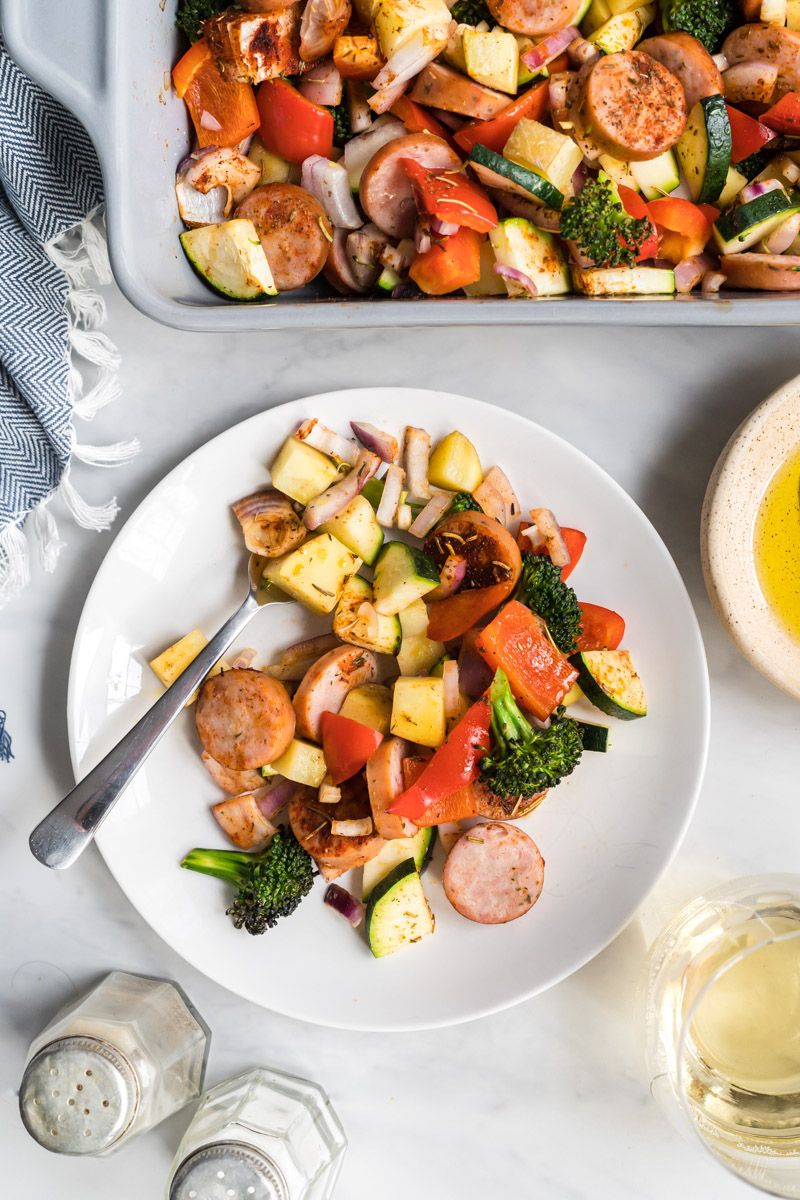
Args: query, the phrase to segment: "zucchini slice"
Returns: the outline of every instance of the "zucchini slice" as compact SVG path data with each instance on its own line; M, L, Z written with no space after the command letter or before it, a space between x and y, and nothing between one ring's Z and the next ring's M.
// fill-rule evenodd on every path
M413 859L402 860L373 888L368 901L366 917L366 931L369 947L376 958L388 956L434 932L435 919L425 896L418 871Z
M749 249L790 216L800 211L800 205L792 201L781 186L769 191L721 215L713 226L714 238L720 254L734 254Z
M643 684L634 667L629 652L625 650L582 651L570 659L578 671L578 681L587 699L596 707L607 715L624 720L630 720L646 716L647 706Z
M255 227L250 220L238 218L221 223L198 227L180 234L180 241L187 258L198 275L215 291L229 298L245 301L259 300L265 296L278 295L272 273Z
M699 99L692 108L684 131L677 145L677 153L692 199L698 203L712 202L718 199L724 187L731 160L732 143L730 122L723 96L716 94Z
M563 208L564 196L557 188L541 175L508 159L482 145L476 144L470 153L468 163L478 177L485 185L518 195L557 210Z
M610 749L610 731L608 726L577 720L583 743L584 750L605 753Z
M359 615L360 606L364 603L373 604L373 590L369 581L353 574L346 582L340 594L332 622L332 632L344 642L379 653L397 655L401 645L401 628L398 616L386 616L379 614L377 618L377 628L372 628L368 617Z
M437 837L437 830L435 826L420 828L416 834L408 838L396 838L386 842L379 854L367 862L363 868L362 891L362 900L366 902L377 885L393 870L400 864L409 860L413 862L419 875L423 874L430 862Z
M439 584L439 575L432 560L421 551L402 542L390 542L383 545L375 564L373 588L377 613L393 617Z

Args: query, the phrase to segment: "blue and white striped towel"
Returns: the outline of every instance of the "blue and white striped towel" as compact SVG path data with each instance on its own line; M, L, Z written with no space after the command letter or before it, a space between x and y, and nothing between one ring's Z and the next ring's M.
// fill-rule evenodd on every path
M85 131L62 106L24 75L9 57L0 38L0 607L18 593L29 580L29 540L21 529L30 514L44 569L53 570L62 544L48 504L56 492L80 525L96 529L107 529L117 512L116 502L91 507L81 499L69 477L73 457L98 465L116 465L137 452L135 442L95 448L77 443L72 417L90 418L118 394L116 350L99 328L106 314L102 297L84 285L93 272L97 283L110 282L100 208L103 199L102 180L95 152Z

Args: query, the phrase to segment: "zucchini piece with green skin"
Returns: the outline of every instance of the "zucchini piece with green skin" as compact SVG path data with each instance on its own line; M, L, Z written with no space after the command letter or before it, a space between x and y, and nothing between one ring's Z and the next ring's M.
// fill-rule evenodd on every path
M647 714L646 698L642 683L633 665L629 651L623 650L600 650L579 652L569 660L578 671L578 681L586 698L596 707L607 715L623 720L631 720L643 717Z
M181 245L192 267L208 286L223 296L242 301L253 301L277 294L271 270L255 227L250 220L238 218L217 224L203 226L186 231L180 235Z
M395 655L400 651L402 637L400 622L397 616L378 615L377 630L372 630L368 619L359 615L358 611L362 603L373 603L373 589L368 581L358 576L351 576L344 585L334 614L332 626L333 633L344 642L380 653Z
M710 203L718 199L723 190L731 160L732 137L730 123L724 99L720 94L700 98L692 107L683 133L676 147L677 153L692 199L697 203Z
M787 218L800 211L800 205L793 202L782 188L775 188L721 215L713 226L714 239L720 254L735 254L749 249L771 232Z
M495 187L538 202L553 209L560 210L564 202L564 196L555 186L542 176L531 170L507 159L502 155L478 143L472 148L468 160L468 164L481 182L490 187Z
M367 499L374 511L379 507L384 488L384 480L373 477L365 484L361 494ZM420 513L425 506L425 502L420 503L406 498L405 503L408 503L415 517Z
M366 934L370 949L376 958L390 955L432 933L435 927L435 920L423 890L419 874L413 859L405 859L394 868L372 889L367 906L366 919Z
M575 719L579 727L583 743L584 750L604 753L608 751L610 746L610 732L609 727Z
M421 551L402 542L389 542L383 546L375 564L373 589L376 609L379 614L391 616L400 612L416 600L435 588L439 583L439 575L432 560Z
M420 877L429 865L437 838L437 830L435 826L422 828L410 838L397 838L387 841L377 856L367 862L363 868L362 891L362 900L366 902L376 886L400 863L412 860Z
M633 267L593 268L582 268L573 264L570 269L575 290L586 295L608 296L617 295L672 295L676 289L674 271L670 269L638 266Z
M490 231L489 238L498 264L520 271L534 284L538 297L563 294L571 292L570 273L557 240L552 233L540 229L525 218L513 217L502 221ZM525 296L529 294L527 289L513 279L503 279L510 296Z
M633 162L627 165L646 200L652 200L673 192L680 185L680 173L674 152L670 148L655 159Z
M384 538L383 532L376 519L371 504L360 494L342 511L320 526L321 531L331 534L368 565L373 565L383 544Z

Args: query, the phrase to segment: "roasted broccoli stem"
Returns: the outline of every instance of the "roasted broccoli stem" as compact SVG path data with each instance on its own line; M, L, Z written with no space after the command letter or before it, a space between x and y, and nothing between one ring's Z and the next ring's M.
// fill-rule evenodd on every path
M459 512L472 511L482 512L483 511L480 505L469 492L458 492L454 497L449 509L447 510L448 514Z
M659 0L664 31L685 31L698 39L712 55L718 52L726 36L742 19L738 0Z
M553 714L549 727L542 730L532 727L521 711L512 693L505 672L497 670L490 691L492 709L491 726L491 744L489 752L481 761L479 771L481 780L499 799L527 800L556 785L574 770L583 752L582 736L577 723L564 715L563 706Z
M176 17L176 26L184 32L191 42L196 42L202 35L201 26L203 21L230 7L239 7L234 3L226 2L226 0L179 0Z
M475 26L485 20L490 26L495 24L485 0L458 0L451 10L451 16L457 23Z
M182 867L213 876L231 883L238 891L232 904L226 911L236 928L244 928L251 934L261 934L275 925L280 918L290 916L310 890L317 871L312 858L300 845L290 828L281 828L275 833L266 849L257 854L228 850L194 848L181 862Z
M522 567L514 598L524 604L544 620L553 641L561 652L568 655L575 651L582 626L582 614L575 591L561 579L561 569L553 564L547 556L524 552L522 556Z
M560 226L561 236L576 243L581 253L599 267L633 266L639 252L652 233L652 227L648 217L634 218L626 213L609 180L589 179L580 192L562 210Z

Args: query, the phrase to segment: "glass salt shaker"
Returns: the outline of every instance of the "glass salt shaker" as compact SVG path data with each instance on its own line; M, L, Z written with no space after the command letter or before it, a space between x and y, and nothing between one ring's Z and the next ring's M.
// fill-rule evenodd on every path
M195 1099L202 1090L211 1032L174 982L114 971L89 993L64 1007L31 1045L20 1089L20 1113L28 1132L46 1149L63 1154L96 1156L109 1153Z
M178 1148L167 1188L167 1200L329 1200L338 1176L347 1144L343 1129L320 1085L271 1069L257 1067L206 1092Z

